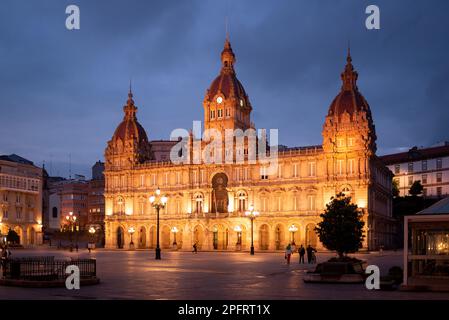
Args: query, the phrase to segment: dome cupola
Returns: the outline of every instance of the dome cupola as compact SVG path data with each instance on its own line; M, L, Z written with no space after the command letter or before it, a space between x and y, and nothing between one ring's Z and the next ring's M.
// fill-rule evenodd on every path
M231 129L240 129L245 130L251 127L250 114L252 107L248 97L242 84L237 78L234 66L236 59L228 36L226 38L224 47L221 53L221 60L222 64L220 73L213 81L207 91L203 102L206 128L215 128L220 130L228 128Z
M121 139L123 141L131 140L136 139L138 142L147 143L148 141L147 135L144 129L137 120L136 114L138 109L134 103L132 91L130 90L128 94L128 99L126 105L123 107L124 115L123 121L118 126L113 136L113 140Z
M365 150L370 154L374 154L376 150L376 136L375 129L369 104L360 92L357 86L358 73L354 69L349 49L348 50L345 67L341 75L342 85L339 93L334 99L329 107L323 129L323 147L325 151L332 152L345 152L356 149Z
M128 94L128 99L125 106L123 107L124 117L122 121L116 129L112 138L108 143L105 153L106 167L111 168L119 168L128 167L152 159L151 149L146 132L145 131L138 121L136 115L138 108L135 106L131 89Z

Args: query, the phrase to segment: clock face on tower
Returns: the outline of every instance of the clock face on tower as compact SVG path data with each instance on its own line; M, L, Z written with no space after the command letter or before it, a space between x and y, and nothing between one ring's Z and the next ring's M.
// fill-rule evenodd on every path
M221 97L217 97L217 101L216 99L217 103L221 104L223 100L223 98Z

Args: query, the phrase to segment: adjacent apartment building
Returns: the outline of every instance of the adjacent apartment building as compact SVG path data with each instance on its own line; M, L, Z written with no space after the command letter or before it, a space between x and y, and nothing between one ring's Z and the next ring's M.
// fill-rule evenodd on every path
M439 198L446 197L449 193L449 142L444 142L439 145L427 148L412 147L409 151L400 153L385 155L380 157L381 159L394 174L394 180L396 180L399 186L400 196L408 195L409 189L415 181L420 181L423 186L423 196Z
M5 236L9 230L14 230L20 238L20 244L24 246L30 246L42 244L42 192L43 170L36 166L32 162L14 154L0 156L0 235Z

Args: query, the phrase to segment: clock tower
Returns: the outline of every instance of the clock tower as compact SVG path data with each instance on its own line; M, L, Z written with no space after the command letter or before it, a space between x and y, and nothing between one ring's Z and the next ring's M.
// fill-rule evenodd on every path
M255 126L250 122L250 116L252 109L251 104L241 82L237 79L234 67L236 59L234 54L228 36L225 41L224 48L221 54L222 67L219 75L212 83L207 91L203 102L204 112L204 123L205 129L215 129L219 131L224 138L226 129L231 129L233 130L240 129L244 131Z

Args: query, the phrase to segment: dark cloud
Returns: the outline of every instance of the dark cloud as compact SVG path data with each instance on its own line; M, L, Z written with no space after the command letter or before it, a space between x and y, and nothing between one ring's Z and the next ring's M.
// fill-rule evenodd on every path
M378 134L379 154L416 145L429 145L448 138L447 124L449 119L449 62L447 58L449 22L445 16L449 8L448 1L376 1L381 10L381 31L368 31L364 28L366 1L229 0L153 1L134 0L128 1L81 0L77 1L20 1L4 0L0 12L0 153L18 153L40 164L44 160L54 163L54 173L68 175L68 155L71 154L73 168L87 175L89 166L102 157L105 145L122 117L122 106L125 102L129 79L132 78L139 118L151 139L167 138L171 130L178 127L189 128L192 120L203 120L202 102L206 89L220 70L219 56L223 45L225 16L229 15L232 46L237 56L237 72L249 95L254 107L253 119L258 127L280 128L280 142L289 145L320 144L321 129L328 106L341 87L339 76L344 66L347 44L350 39L354 65L359 73L359 87L371 105ZM81 31L65 30L65 6L77 3L81 10Z

